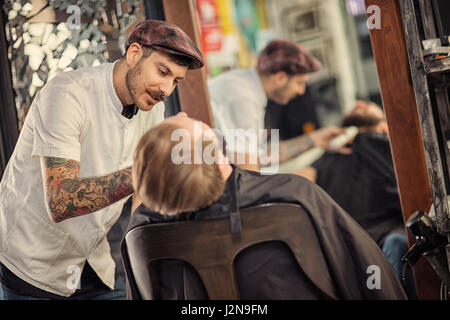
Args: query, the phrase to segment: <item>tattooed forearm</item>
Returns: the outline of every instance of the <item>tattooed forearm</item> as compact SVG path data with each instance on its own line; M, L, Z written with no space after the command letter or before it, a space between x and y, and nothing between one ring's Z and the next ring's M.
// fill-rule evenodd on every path
M131 169L129 168L102 177L82 178L78 178L80 165L77 161L59 158L45 157L43 160L43 170L45 182L47 200L52 214L52 218L56 223L66 219L82 215L99 210L129 195L133 192L131 181Z
M303 135L298 137L283 141L280 141L280 153L279 158L280 162L286 161L301 154L302 153L314 147L314 143L312 139L307 135Z

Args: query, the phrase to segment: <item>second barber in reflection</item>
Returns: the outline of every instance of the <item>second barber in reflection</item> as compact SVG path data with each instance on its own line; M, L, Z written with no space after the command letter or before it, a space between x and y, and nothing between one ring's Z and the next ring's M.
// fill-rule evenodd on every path
M283 40L274 40L267 45L258 58L257 68L231 70L209 80L208 84L213 114L216 127L224 133L227 140L228 151L237 154L245 154L245 164L236 163L246 169L259 171L258 148L248 145L255 142L246 135L239 135L227 136L228 129L252 129L257 130L264 129L264 119L267 100L271 99L282 105L286 104L298 95L304 94L306 82L309 73L318 71L321 67L320 62L316 59L305 49L296 43ZM330 141L343 131L335 127L327 127L296 138L280 141L279 158L280 163L290 159L314 147L328 147Z

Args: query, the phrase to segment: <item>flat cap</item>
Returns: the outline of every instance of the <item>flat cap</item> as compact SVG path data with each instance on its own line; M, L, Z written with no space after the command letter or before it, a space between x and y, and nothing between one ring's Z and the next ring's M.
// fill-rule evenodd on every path
M183 30L177 26L166 21L154 20L145 20L137 24L130 33L125 43L125 51L133 43L138 43L143 46L151 46L158 50L160 50L170 54L181 55L190 58L193 62L189 65L189 69L197 69L202 67L204 63L202 54L195 44Z
M258 71L265 74L272 74L283 71L290 75L310 73L318 71L322 66L320 62L310 54L311 53L297 43L284 40L273 40L267 45L259 55L257 67Z

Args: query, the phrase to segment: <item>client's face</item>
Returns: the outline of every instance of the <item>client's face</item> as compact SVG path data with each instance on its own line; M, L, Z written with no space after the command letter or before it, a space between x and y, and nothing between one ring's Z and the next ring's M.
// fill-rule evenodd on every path
M359 100L357 101L356 102L355 107L350 111L349 115L358 115L379 120L384 120L384 114L381 108L376 105L376 104L369 102Z
M217 139L212 130L208 125L198 120L191 118L184 112L181 112L176 115L165 119L164 123L171 123L181 128L187 129L191 134L193 138L194 136L195 123L201 123L201 130L200 134L204 135L207 139L213 141L217 140Z
M174 124L179 127L182 128L188 129L188 130L193 132L195 120L189 117L188 116L185 112L180 112L174 116L169 117L165 119L164 123L170 123Z
M203 144L209 144L213 143L215 147L220 152L217 154L218 158L216 160L218 164L228 164L225 154L225 142L221 134L208 126L208 125L198 120L191 118L184 112L181 112L176 115L165 119L164 123L171 124L181 129L184 129L188 131L193 141L203 141Z
M353 109L345 115L343 122L344 126L353 125L359 127L365 127L376 126L381 122L385 122L385 117L382 109L375 104L371 102L364 101L358 100L355 105Z

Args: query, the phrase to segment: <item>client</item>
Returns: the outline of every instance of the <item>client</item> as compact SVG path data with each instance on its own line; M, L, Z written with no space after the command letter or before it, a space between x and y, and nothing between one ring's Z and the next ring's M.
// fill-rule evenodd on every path
M129 230L144 224L184 220L220 219L228 217L235 198L240 209L264 203L283 202L299 204L311 216L339 299L406 299L405 294L391 266L377 245L361 227L319 187L302 177L286 174L265 175L241 169L228 163L222 151L222 144L209 127L180 113L176 116L167 119L144 135L137 146L132 174L136 198L143 201L132 214ZM313 285L306 274L301 270L288 249L275 243L263 243L250 248L235 265L241 299L325 299L320 290ZM206 294L194 271L183 261L166 260L159 262L156 268L160 282L160 298L165 299L207 299ZM378 286L371 286L368 280L371 276L370 270L375 266L378 270Z

